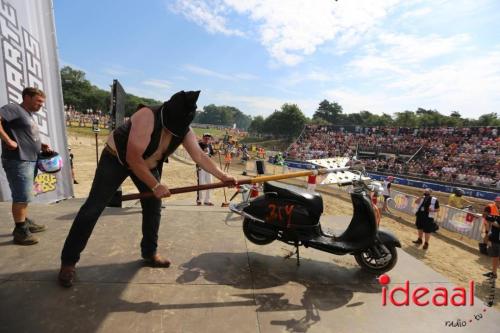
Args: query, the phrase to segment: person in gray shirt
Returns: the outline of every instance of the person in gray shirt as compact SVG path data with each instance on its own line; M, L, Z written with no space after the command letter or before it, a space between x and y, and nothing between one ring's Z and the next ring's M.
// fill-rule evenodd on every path
M45 100L45 93L39 89L28 87L22 91L22 104L7 104L0 108L0 138L2 142L2 165L8 181L12 197L12 213L15 224L15 228L13 232L14 243L22 245L31 245L39 242L31 233L44 231L47 227L38 224L27 218L28 203L33 199L33 183L35 175L36 163L40 151L51 152L50 147L46 144L41 143L38 126L33 114L40 110Z

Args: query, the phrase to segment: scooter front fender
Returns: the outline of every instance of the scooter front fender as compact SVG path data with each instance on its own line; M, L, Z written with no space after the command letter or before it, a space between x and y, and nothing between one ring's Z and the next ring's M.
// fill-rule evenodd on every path
M401 244L399 240L390 232L388 231L380 230L377 232L377 236L381 243L385 245L390 245L401 248Z

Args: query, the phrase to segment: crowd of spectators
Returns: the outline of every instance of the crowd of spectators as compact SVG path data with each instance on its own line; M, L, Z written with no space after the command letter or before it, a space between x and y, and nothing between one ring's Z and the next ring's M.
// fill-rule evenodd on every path
M66 106L65 108L66 126L83 127L92 127L95 120L99 120L99 126L102 128L109 128L111 125L111 119L109 114L101 111L102 110L89 110L79 111L75 109L71 106Z
M489 187L494 186L500 189L500 148L499 127L443 128L372 128L350 127L320 126L308 125L304 130L299 138L288 148L287 155L289 159L303 160L344 156L356 156L365 160L367 170L379 171L399 175L408 175L433 179L447 182Z

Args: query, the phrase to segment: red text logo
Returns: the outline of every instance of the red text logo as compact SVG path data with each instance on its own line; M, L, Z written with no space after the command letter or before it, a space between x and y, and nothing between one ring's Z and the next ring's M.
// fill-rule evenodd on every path
M387 286L390 282L389 276L384 274L379 277L379 282L382 286L382 305L385 306L389 303L395 306L408 306L412 305L421 306L427 306L431 304L438 307L445 306L474 306L474 283L471 279L469 283L468 289L463 287L455 287L450 291L446 288L442 286L438 286L432 289L424 286L411 286L407 279L402 286L397 286L389 289Z

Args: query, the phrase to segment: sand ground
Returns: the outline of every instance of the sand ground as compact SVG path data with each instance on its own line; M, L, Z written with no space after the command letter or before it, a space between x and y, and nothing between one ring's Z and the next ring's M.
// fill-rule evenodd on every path
M473 279L476 283L476 293L481 299L485 299L491 288L482 274L491 269L491 259L479 254L476 242L467 239L458 234L442 229L430 239L430 248L425 251L410 242L416 238L416 230L414 224L414 217L401 213L395 215L383 215L380 226L393 232L401 240L403 250L420 260L458 285L467 287L469 281ZM94 174L96 165L96 152L94 137L70 135L68 139L74 153L75 177L79 184L74 186L75 197L82 198L87 197ZM164 166L162 180L171 188L196 184L195 165L176 159L171 158L169 164ZM325 206L325 214L332 215L349 215L353 212L348 194L334 191L329 191L323 195ZM225 201L223 189L212 190L213 203L218 206ZM194 210L195 208L196 193L177 194L173 200L192 200ZM135 185L127 178L123 186L123 193L136 193ZM241 165L234 165L230 171L234 176L241 177ZM227 201L234 193L235 189L226 189ZM497 286L496 291L496 297L500 300L500 293ZM495 307L500 310L500 303L497 299ZM103 146L102 140L99 145L101 150Z

